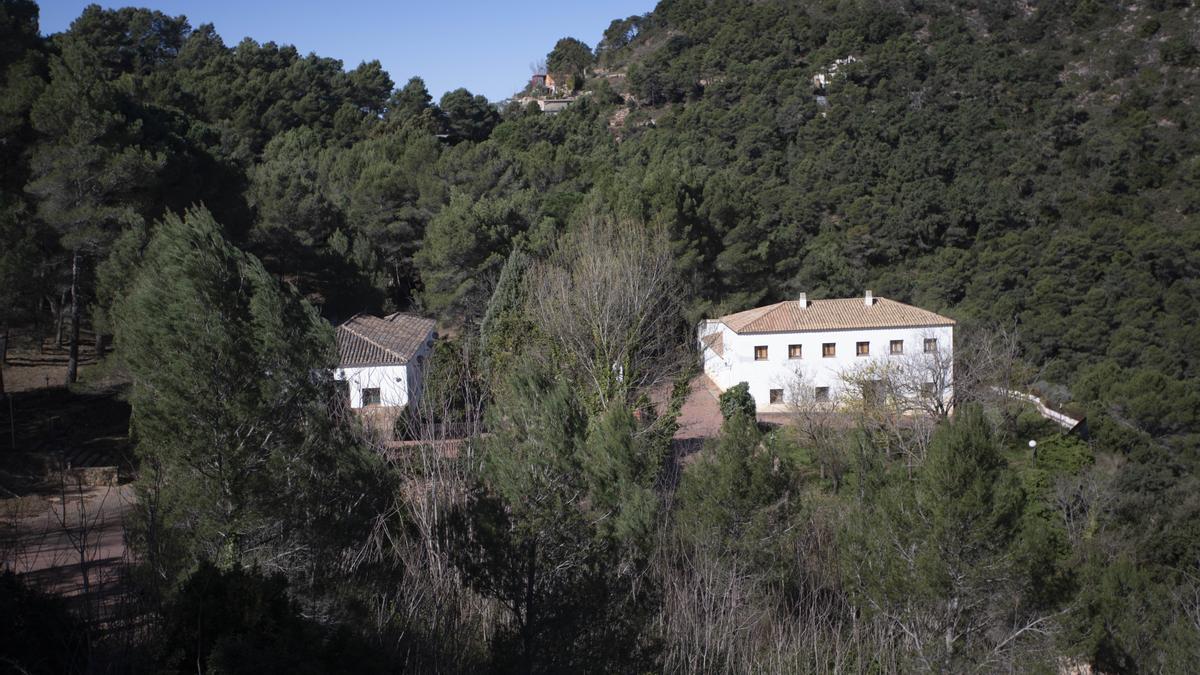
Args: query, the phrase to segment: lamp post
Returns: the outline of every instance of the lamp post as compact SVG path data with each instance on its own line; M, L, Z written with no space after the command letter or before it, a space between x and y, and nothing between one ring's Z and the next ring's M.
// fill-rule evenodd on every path
M1028 441L1028 445L1031 450L1032 457L1034 461L1036 461L1037 455L1037 441L1032 439Z

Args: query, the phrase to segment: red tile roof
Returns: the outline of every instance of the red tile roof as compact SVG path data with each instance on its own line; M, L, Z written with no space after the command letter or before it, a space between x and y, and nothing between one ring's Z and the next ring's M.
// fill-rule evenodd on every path
M382 318L363 314L357 315L338 326L336 332L336 339L341 366L381 365L405 365L427 340L434 336L435 321L410 314L395 313Z
M955 326L955 320L916 307L877 296L872 305L867 306L862 297L854 298L815 300L802 307L799 301L785 301L724 316L719 320L736 333L760 333L881 328Z

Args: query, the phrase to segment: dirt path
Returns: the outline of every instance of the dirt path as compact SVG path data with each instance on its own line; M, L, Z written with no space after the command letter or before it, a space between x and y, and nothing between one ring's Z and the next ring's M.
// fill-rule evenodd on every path
M679 429L673 438L677 440L686 440L710 438L718 435L723 421L719 405L720 391L711 379L705 375L700 375L691 380L689 395L682 408L678 420Z
M57 345L53 338L36 339L26 336L13 336L3 365L5 390L9 392L19 392L61 386L65 384L69 351L67 345ZM79 376L82 381L87 381L97 361L94 336L85 331L81 336L79 355Z
M35 495L0 500L0 553L3 557L3 568L19 575L25 583L42 590L87 603L87 616L96 616L121 591L122 573L129 560L124 537L124 523L134 504L132 485L90 487L67 487L65 494Z

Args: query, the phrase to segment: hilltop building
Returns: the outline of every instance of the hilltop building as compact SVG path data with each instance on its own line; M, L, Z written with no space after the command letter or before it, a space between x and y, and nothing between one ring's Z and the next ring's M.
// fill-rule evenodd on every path
M886 373L901 374L912 383L907 395L933 397L948 404L952 395L953 320L920 308L873 295L869 290L861 298L810 300L801 292L799 298L702 321L697 333L705 373L722 391L746 381L760 412L783 412L803 398L833 406L852 397L875 397L898 392L895 386L880 390Z
M532 92L543 88L547 90L552 94L559 93L560 84L551 73L536 73L531 76L530 83L530 88Z

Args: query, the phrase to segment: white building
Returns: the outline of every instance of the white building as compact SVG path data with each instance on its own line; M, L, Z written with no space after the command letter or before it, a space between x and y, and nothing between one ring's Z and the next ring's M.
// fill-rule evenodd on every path
M950 403L952 391L953 320L913 306L880 297L867 291L864 297L807 301L805 293L791 300L739 312L699 324L698 337L705 372L722 391L741 382L746 382L760 412L782 412L800 397L833 404L852 396L866 396L868 385L880 384L889 374L902 374L910 386L909 395L929 397L944 406Z
M401 408L420 397L423 373L436 336L434 320L409 314L395 313L382 318L361 314L353 317L337 327L336 338L339 355L339 365L334 374L335 379L346 383L351 408Z

